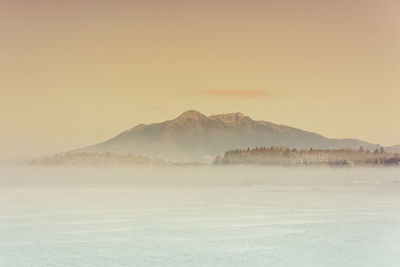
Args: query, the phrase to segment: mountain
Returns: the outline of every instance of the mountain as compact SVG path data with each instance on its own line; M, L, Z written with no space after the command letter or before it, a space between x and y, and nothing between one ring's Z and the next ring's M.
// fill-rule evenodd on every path
M373 150L382 146L355 139L331 139L318 134L287 126L264 121L257 121L240 113L232 113L207 116L195 110L189 110L172 120L147 125L141 124L123 132L117 136L102 143L76 150L73 152L108 152L116 154L129 154L163 158L167 160L180 162L197 161L212 161L216 155L223 153L227 150L240 148L255 147L283 146L292 148L303 149L313 148L324 149L331 149L350 148L357 149L362 146L366 149Z

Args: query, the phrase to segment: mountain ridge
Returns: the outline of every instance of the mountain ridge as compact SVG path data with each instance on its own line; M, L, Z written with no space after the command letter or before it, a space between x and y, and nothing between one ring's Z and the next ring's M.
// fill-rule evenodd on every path
M358 149L361 145L366 149L373 150L383 146L370 143L354 138L348 138L340 139L328 138L319 134L288 126L260 120L257 121L239 112L213 115L207 116L195 110L188 110L171 120L149 124L140 124L123 132L116 136L104 142L76 150L80 152L108 152L118 154L128 154L158 157L179 162L186 161L210 161L217 155L231 149L253 147L283 146L300 149L316 148L321 149L334 149L347 148Z

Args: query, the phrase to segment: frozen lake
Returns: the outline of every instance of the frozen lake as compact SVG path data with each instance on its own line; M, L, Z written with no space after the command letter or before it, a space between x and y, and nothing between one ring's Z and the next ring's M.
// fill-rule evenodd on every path
M400 168L334 169L285 169L237 167L233 168L158 168L154 169L104 168L29 168L21 169L0 167L0 266L233 266L400 266Z

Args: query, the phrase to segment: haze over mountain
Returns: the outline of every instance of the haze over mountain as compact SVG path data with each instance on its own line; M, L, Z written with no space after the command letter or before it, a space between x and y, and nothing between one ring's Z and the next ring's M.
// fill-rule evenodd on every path
M287 126L264 121L257 121L240 113L232 113L207 116L195 110L190 110L183 113L175 119L149 125L141 124L123 132L117 136L104 142L77 150L78 151L123 154L141 155L153 157L160 157L173 161L211 161L216 155L221 154L230 149L266 146L283 146L300 149L316 148L323 149L332 149L349 148L358 149L361 145L366 149L373 150L382 146L355 139L331 139L318 134Z

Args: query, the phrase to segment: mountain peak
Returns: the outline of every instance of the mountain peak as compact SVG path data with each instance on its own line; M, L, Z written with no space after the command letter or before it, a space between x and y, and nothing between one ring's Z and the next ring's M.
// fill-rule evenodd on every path
M203 119L208 117L205 115L195 110L189 110L184 112L175 119L193 119L197 120L198 119Z
M225 123L231 124L232 123L237 123L243 121L250 121L252 120L250 117L246 116L239 112L235 113L219 114L209 116L209 118L216 120L221 121Z
M218 114L212 115L209 117L245 117L245 115L241 114L243 113L237 112L235 113L228 113Z

